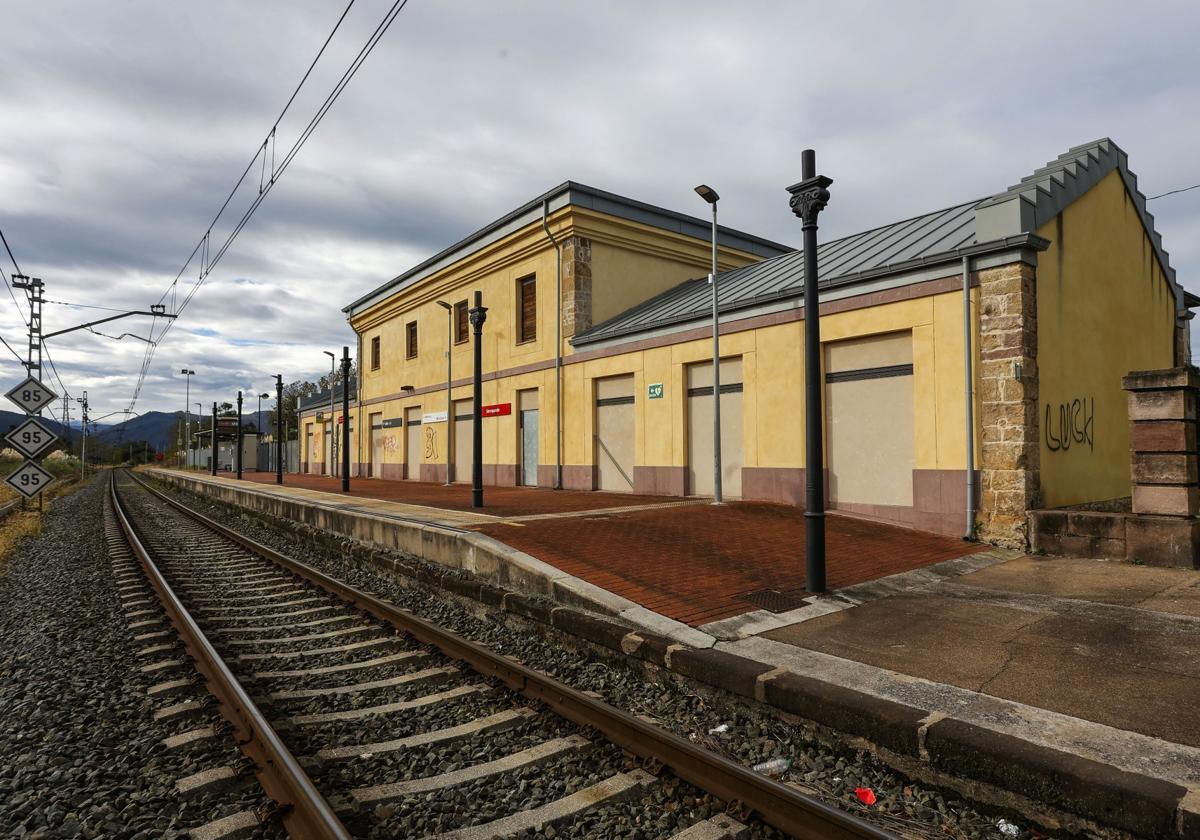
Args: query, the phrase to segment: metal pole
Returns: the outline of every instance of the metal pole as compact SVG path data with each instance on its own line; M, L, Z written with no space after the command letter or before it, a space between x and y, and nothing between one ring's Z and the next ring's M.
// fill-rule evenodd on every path
M823 390L819 317L819 300L817 270L817 219L830 197L828 187L833 180L816 174L815 151L808 149L802 152L802 181L788 188L791 194L790 205L794 213L802 219L804 270L804 322L805 344L804 364L806 456L805 465L806 497L805 522L806 590L815 594L826 590L826 568L823 433Z
M336 359L333 353L329 353L331 360L330 393L329 448L329 470L331 478L336 468L336 428L334 394L334 386Z
M242 423L243 395L240 389L237 394L237 422L235 452L236 478L241 481L243 472L242 463L242 448L243 444L242 429Z
M713 421L714 451L714 497L713 504L718 505L723 504L722 479L722 451L721 428L719 324L718 301L717 246L717 201L712 201L712 268L710 276L712 291L712 335L714 408Z
M482 305L482 294L478 290L474 294L474 304L469 313L474 335L473 408L472 507L481 508L484 504L482 461L482 348L481 339L483 326L486 320L487 308Z
M197 442L192 460L192 469L198 469L199 438L202 428L202 412L203 404L198 402L196 405L198 409Z
M448 319L448 342L446 355L447 363L447 404L446 437L446 473L445 486L452 486L451 472L452 466L452 440L454 417L452 394L452 359L454 320L454 309L447 307Z
M86 454L87 430L88 418L88 397L86 389L82 394L81 406L82 411L81 466L81 480L86 477L86 467L87 463Z
M283 415L283 391L282 374L277 374L276 379L277 413L276 432L276 485L282 485L284 468L283 459L285 450L284 439L284 431L285 425Z
M190 451L190 379L191 371L189 370L185 377L185 446L186 444L184 464L185 468L190 466L187 455Z
M210 471L212 476L216 476L217 472L218 458L218 439L217 435L218 415L218 405L214 400L212 408L212 425L210 431L211 440L210 443L211 452L210 465Z
M348 493L350 489L350 447L349 424L349 402L348 383L351 365L348 345L343 347L342 370L343 397L342 404L342 442L341 489L343 493Z

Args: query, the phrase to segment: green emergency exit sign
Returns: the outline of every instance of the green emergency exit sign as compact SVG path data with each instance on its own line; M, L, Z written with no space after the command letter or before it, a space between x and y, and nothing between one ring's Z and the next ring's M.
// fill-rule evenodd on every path
M663 396L663 383L650 383L648 386L648 399L661 399Z

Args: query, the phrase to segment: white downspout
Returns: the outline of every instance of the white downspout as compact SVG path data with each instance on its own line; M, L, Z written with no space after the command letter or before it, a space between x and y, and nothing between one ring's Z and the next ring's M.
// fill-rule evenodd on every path
M974 541L976 538L975 522L976 508L974 473L975 469L974 458L973 366L970 288L970 257L964 255L962 265L964 351L965 386L964 390L966 425L966 524L963 540Z

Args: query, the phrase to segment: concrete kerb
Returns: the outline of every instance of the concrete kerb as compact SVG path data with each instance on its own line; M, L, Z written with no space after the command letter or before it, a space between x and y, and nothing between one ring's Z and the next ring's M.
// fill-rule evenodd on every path
M884 697L729 651L714 650L715 637L647 610L479 533L379 519L387 528L361 530L337 517L306 516L305 505L264 504L261 493L225 486L226 493L208 492L212 484L154 469L157 475L198 494L285 520L300 521L364 543L416 555L452 571L419 576L437 585L467 572L533 596L551 599L562 606L538 607L521 595L506 595L489 583L449 587L455 593L502 609L525 620L542 623L623 657L631 657L708 685L735 698L764 703L836 737L840 736L871 749L903 772L953 786L961 778L983 798L1022 810L1030 819L1108 826L1146 837L1200 838L1196 789L1074 753L1069 742L1060 749L960 719L949 713ZM436 546L438 557L402 548L394 533L401 528L421 534L420 546ZM402 561L378 564L400 570ZM1136 808L1118 807L1122 801L1139 803ZM437 532L437 538L425 541L427 530ZM350 520L371 516L357 511ZM999 797L988 790L1012 794Z

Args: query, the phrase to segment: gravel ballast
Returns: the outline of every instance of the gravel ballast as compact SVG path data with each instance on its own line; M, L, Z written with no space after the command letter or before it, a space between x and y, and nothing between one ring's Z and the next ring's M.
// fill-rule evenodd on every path
M183 720L153 721L154 709L203 694L195 688L175 697L151 700L146 693L154 683L196 676L184 666L146 673L139 669L152 662L179 657L173 635L150 642L133 640L134 636L161 628L129 629L105 543L103 507L105 479L97 478L75 493L55 500L44 515L42 535L22 542L11 556L0 563L0 771L0 832L5 836L40 838L167 838L261 802L264 796L252 776L233 790L183 799L176 794L176 781L196 772L237 761L240 755L227 737L204 739L171 751L161 745L162 739L200 726L220 724L211 707ZM157 616L158 604L143 583L123 574L122 590L128 600L140 600L142 586ZM164 642L173 647L155 656L139 656L140 649ZM282 837L276 827L258 828L251 836Z

